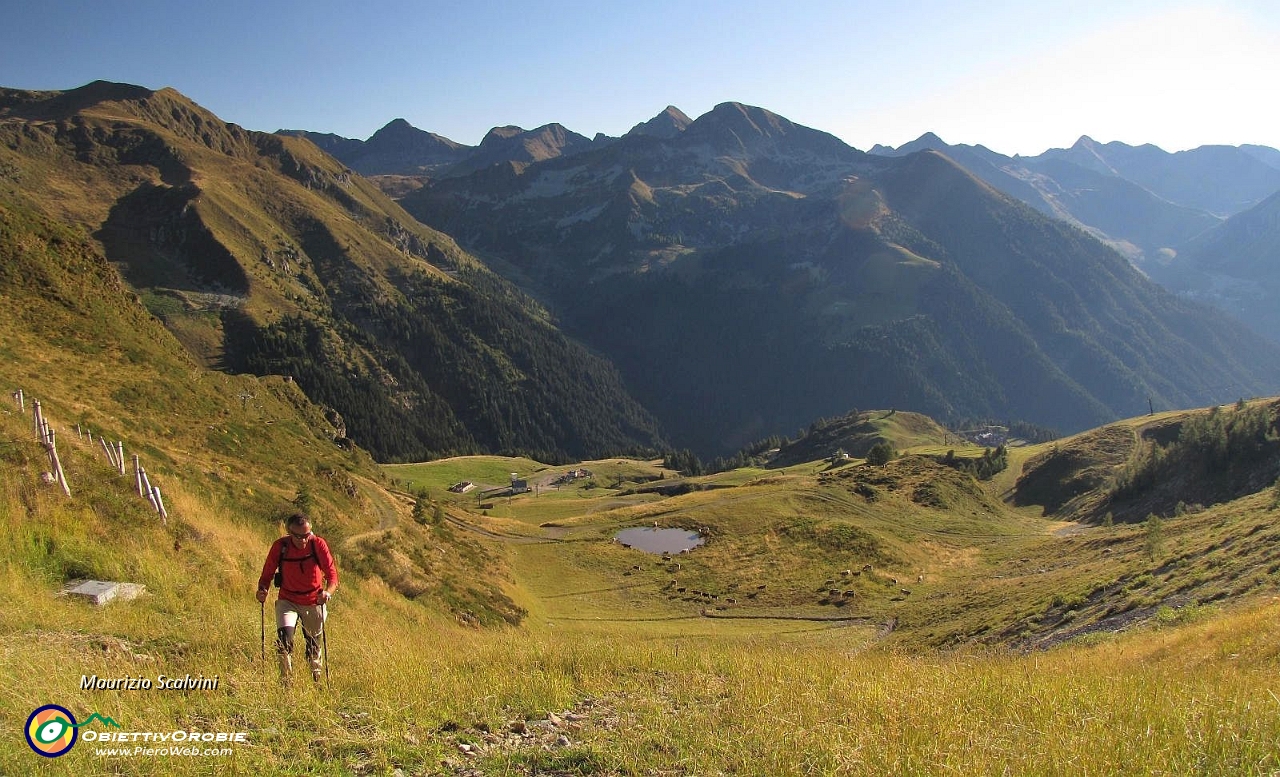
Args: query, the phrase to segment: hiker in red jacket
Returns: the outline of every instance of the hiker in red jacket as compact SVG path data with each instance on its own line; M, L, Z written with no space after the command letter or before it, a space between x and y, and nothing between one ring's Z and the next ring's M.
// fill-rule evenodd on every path
M277 649L282 680L286 682L290 679L295 629L301 620L306 646L306 655L310 664L313 680L319 681L322 669L321 643L328 602L336 590L338 583L336 565L327 543L312 533L310 521L304 514L296 513L287 520L288 535L273 543L264 564L258 583L257 598L260 603L265 602L273 577L280 591L275 607L277 631Z

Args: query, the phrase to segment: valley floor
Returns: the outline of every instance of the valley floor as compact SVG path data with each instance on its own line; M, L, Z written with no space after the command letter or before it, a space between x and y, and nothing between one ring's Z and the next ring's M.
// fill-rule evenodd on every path
M878 469L808 465L780 471L741 471L688 482L650 462L592 462L593 480L553 489L542 470L530 495L450 494L446 489L469 467L510 472L511 459L387 468L408 491L427 491L442 507L439 528L481 543L502 589L523 612L520 626L476 628L409 601L378 578L351 579L331 608L329 681L281 688L263 648L244 573L224 590L166 585L161 571L154 596L98 610L49 596L49 581L21 561L29 515L62 520L40 499L25 508L19 495L0 503L11 538L0 587L0 715L8 734L0 744L0 774L28 773L38 763L51 773L408 775L1269 774L1280 770L1280 617L1272 571L1237 569L1229 584L1241 590L1212 604L1172 608L1164 589L1206 572L1195 561L1222 531L1269 536L1272 514L1262 502L1200 514L1170 530L1154 553L1141 526L1071 526L1003 505L1001 477L979 489L909 462ZM126 731L232 731L248 737L222 755L110 754L84 736L67 755L46 761L33 754L21 735L30 712L47 703L111 717ZM613 540L619 528L657 525L699 531L706 545L668 558L624 547ZM127 691L83 689L81 678L160 675L218 676L217 690ZM412 499L381 502L371 530L346 538L352 549L404 537ZM1128 613L1127 629L1102 628ZM82 732L115 731L95 721Z

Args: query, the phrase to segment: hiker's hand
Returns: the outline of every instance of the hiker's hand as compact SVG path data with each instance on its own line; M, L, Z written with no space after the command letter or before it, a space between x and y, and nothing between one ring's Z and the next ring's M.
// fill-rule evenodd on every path
M321 590L318 596L318 603L322 604L326 604L332 596L327 590Z
M260 589L256 593L257 602L258 601L261 603L265 603L265 599L267 598L267 591Z

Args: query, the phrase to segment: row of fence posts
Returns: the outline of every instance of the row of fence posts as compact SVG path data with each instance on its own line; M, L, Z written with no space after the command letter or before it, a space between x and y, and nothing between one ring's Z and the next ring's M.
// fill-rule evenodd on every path
M56 481L61 487L66 496L71 497L70 488L57 451L55 432L44 417L39 400L33 402L33 422L37 439L45 448L50 460L50 469ZM25 414L25 402L20 389L15 396L18 401L23 413Z
M50 459L51 472L66 496L71 497L71 491L57 452L55 433L44 417L40 402L36 399L33 403L33 419L37 438L45 447ZM148 500L159 515L162 521L167 524L168 515L160 488L151 484L138 455L132 455L136 489L140 497ZM113 468L122 476L126 474L124 445L122 441L111 443L99 434L98 440ZM21 413L25 415L25 396L20 388L13 395ZM89 444L93 444L92 430L84 430L77 424L76 428L79 439L83 439L87 436Z

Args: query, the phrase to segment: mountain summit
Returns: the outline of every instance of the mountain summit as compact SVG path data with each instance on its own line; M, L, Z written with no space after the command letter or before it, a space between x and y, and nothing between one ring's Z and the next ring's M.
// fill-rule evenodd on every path
M564 325L618 365L630 386L681 443L708 455L729 452L753 440L798 428L817 416L840 415L855 407L899 407L943 418L1014 418L1066 430L1085 428L1148 406L1185 406L1266 392L1280 385L1280 350L1209 310L1177 299L1138 274L1123 257L1079 230L1023 207L936 150L875 157L762 108L725 102L667 138L637 133L578 154L437 181L401 200L408 211L492 260L552 304ZM999 155L976 146L969 155L997 178Z
M623 136L628 137L640 135L666 139L673 138L688 128L692 121L688 116L674 106L669 105L666 109L648 121L636 125Z

